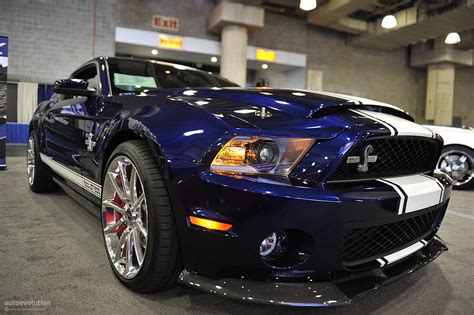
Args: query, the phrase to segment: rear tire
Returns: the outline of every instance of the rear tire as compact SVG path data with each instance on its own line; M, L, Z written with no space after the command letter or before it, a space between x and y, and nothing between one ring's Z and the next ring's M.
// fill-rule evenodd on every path
M102 198L102 224L104 241L109 262L115 275L121 283L133 291L147 293L169 288L175 284L182 269L181 257L176 226L168 193L156 159L146 144L138 140L123 142L112 153L107 163L106 172L103 177Z
M449 145L451 146L444 147L439 162L438 160L437 168L441 171L449 175L453 180L453 188L460 190L468 189L474 187L474 177L473 173L474 157L474 151L466 147L455 145Z
M32 130L29 135L29 139L27 145L27 178L29 186L32 191L36 193L42 193L55 191L59 188L53 180L50 169L42 162L40 156L38 148L38 139L36 133Z

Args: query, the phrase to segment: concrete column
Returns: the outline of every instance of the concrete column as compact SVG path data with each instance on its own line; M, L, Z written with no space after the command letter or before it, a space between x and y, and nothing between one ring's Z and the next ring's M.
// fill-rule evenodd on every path
M248 35L246 26L236 25L227 25L222 28L221 39L221 62L220 73L222 76L231 80L244 87L246 82L247 60L247 51Z
M430 42L422 43L412 46L411 53L410 66L418 68L427 68L427 82L425 114L426 123L430 123L448 125L452 124L453 118L453 114L460 115L454 111L455 73L455 66L468 67L474 67L474 53L470 50L466 50L456 49L444 43L444 37L435 39L434 45Z
M217 33L221 32L221 75L235 82L240 85L245 86L246 81L247 63L247 55L248 33L264 26L264 8L247 5L238 2L222 1L218 3L209 17L208 24L209 31Z
M431 123L443 125L451 125L453 117L454 83L455 75L455 65L450 63L442 63L440 64L433 64L428 66L427 73L427 84L426 107L425 120L426 118L427 123Z

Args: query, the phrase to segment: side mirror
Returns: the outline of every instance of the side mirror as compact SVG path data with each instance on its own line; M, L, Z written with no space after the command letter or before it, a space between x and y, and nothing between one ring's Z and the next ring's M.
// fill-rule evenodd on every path
M92 96L96 90L88 89L88 82L84 80L76 79L64 79L62 80L57 80L54 85L53 89L55 93L64 95L77 96Z

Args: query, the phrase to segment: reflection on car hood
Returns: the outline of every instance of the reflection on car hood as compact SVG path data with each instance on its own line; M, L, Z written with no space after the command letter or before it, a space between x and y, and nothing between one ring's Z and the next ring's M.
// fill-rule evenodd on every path
M372 110L381 111L413 121L410 115L396 106L367 99L332 93L300 90L280 89L204 88L197 88L193 89L170 89L152 90L146 94L169 98L171 100L183 102L189 105L201 108L210 112L221 119L234 123L236 118L261 130L264 135L266 131L290 131L293 135L317 137L321 139L328 139L336 136L349 126L347 121L328 119L330 113L345 112L350 108L361 107Z
M179 100L186 101L193 105L200 106L214 113L223 113L231 111L236 115L252 113L256 117L255 112L264 107L271 113L279 112L294 116L305 118L311 118L319 112L340 107L357 106L369 106L382 111L387 111L394 115L406 118L412 120L408 113L397 107L389 104L363 98L334 93L314 91L283 89L272 89L268 88L262 89L222 88L197 88L195 89L163 89L150 91L149 94L161 95L175 98Z

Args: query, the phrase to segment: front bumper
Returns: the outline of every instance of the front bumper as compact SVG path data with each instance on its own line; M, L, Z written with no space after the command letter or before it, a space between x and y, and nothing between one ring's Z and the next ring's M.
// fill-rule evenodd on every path
M231 298L257 303L308 307L344 305L350 304L353 298L360 295L390 284L421 268L436 258L448 248L439 237L435 236L420 249L388 265L361 272L345 272L337 274L332 281L324 282L316 282L310 276L306 281L298 282L259 281L230 278L214 279L203 277L195 273L184 270L179 277L181 283L212 293Z
M427 190L424 182L409 188L413 194L404 197L405 203L392 186L378 181L321 187L305 187L289 185L281 185L215 174L205 170L193 176L188 176L190 170L183 170L183 176L170 185L170 189L183 257L184 268L205 277L215 279L234 278L260 281L277 280L304 281L309 275L318 281L332 280L335 272L352 272L371 269L379 266L378 259L424 239L428 241L434 237L444 216L449 201L452 185L445 174L433 174L444 187L441 198ZM434 212L434 217L424 232L399 244L364 257L347 256L347 231L358 233L369 227L398 226L398 222L415 219ZM273 232L282 230L302 232L312 240L303 263L282 264L275 268L263 261L259 254L259 246L263 239ZM188 219L190 215L232 224L232 229L227 232L213 231L193 226ZM424 199L436 199L430 204L423 203ZM406 211L400 213L400 204L405 204ZM435 190L440 190L436 183L431 183ZM404 234L402 230L393 235ZM421 181L428 180L420 175Z

